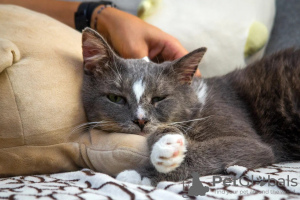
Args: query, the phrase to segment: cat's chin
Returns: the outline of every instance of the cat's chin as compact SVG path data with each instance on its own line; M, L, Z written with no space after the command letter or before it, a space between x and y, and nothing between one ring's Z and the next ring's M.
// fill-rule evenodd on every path
M154 132L152 131L138 131L134 132L128 132L129 134L133 134L142 136L146 137L150 135L150 134Z
M151 132L140 131L136 131L138 132L126 132L127 134L131 134L138 135L146 137L151 134L149 133Z
M140 132L136 134L142 136L146 137L146 136L150 134L145 132L144 132Z

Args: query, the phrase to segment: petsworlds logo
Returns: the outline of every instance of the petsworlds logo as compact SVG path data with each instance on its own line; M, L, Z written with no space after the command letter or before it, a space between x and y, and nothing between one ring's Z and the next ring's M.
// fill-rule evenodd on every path
M220 184L225 187L232 186L243 186L247 187L257 185L262 186L260 187L267 186L271 186L269 187L278 186L276 187L289 186L294 187L298 186L297 178L291 178L288 174L286 178L281 178L275 179L270 177L270 175L266 176L260 176L256 177L252 176L242 176L238 178L232 177L213 176L212 179L212 187L218 185L216 184ZM199 174L196 172L192 172L193 181L192 182L192 186L188 188L188 186L183 183L184 190L187 191L188 189L188 196L184 195L182 196L186 198L190 196L199 196L197 195L203 196L209 191L209 187L205 186L204 187L202 183L199 179Z
M298 185L297 180L296 178L292 178L291 180L288 174L286 179L282 178L275 179L270 177L270 175L266 176L268 177L264 177L258 176L260 177L256 178L252 175L251 177L243 176L242 176L238 178L232 178L227 177L223 179L221 176L213 176L213 186L214 186L218 183L223 183L224 186L251 186L256 185L265 186L263 185L272 186L290 186L294 187Z

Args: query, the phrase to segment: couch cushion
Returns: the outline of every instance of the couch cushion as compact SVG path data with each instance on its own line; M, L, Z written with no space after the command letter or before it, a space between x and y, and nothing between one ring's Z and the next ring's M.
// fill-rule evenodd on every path
M86 119L80 96L83 72L82 65L81 34L75 30L45 15L12 5L0 5L0 104L0 176L49 173L75 170L84 167L88 167L98 171L115 174L127 168L131 168L146 161L148 152L145 138L137 135L132 135L127 139L120 140L124 135L119 133L117 137L96 130L91 132L73 131L76 126L87 121Z

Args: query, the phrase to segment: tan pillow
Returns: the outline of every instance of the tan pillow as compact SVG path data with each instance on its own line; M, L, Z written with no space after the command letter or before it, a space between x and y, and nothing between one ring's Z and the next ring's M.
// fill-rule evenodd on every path
M9 5L0 5L0 176L50 173L76 170L83 167L88 167L98 171L114 175L123 170L144 163L148 158L148 152L145 137L118 133L110 134L104 133L97 130L83 133L71 131L78 125L87 121L86 119L80 96L80 92L82 80L82 67L81 34L69 27L47 16L20 7Z

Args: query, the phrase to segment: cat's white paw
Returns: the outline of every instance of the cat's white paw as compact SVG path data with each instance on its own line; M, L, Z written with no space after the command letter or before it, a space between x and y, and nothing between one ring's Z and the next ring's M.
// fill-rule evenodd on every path
M157 171L163 173L167 173L172 171L177 168L181 164L184 159L186 150L186 141L183 135L179 134L167 134L160 138L153 146L152 151L150 157L152 163L155 167Z
M133 170L125 170L117 175L116 179L120 181L126 182L139 185L146 185L151 186L151 182L149 178L145 177L142 178L140 174L137 171Z

